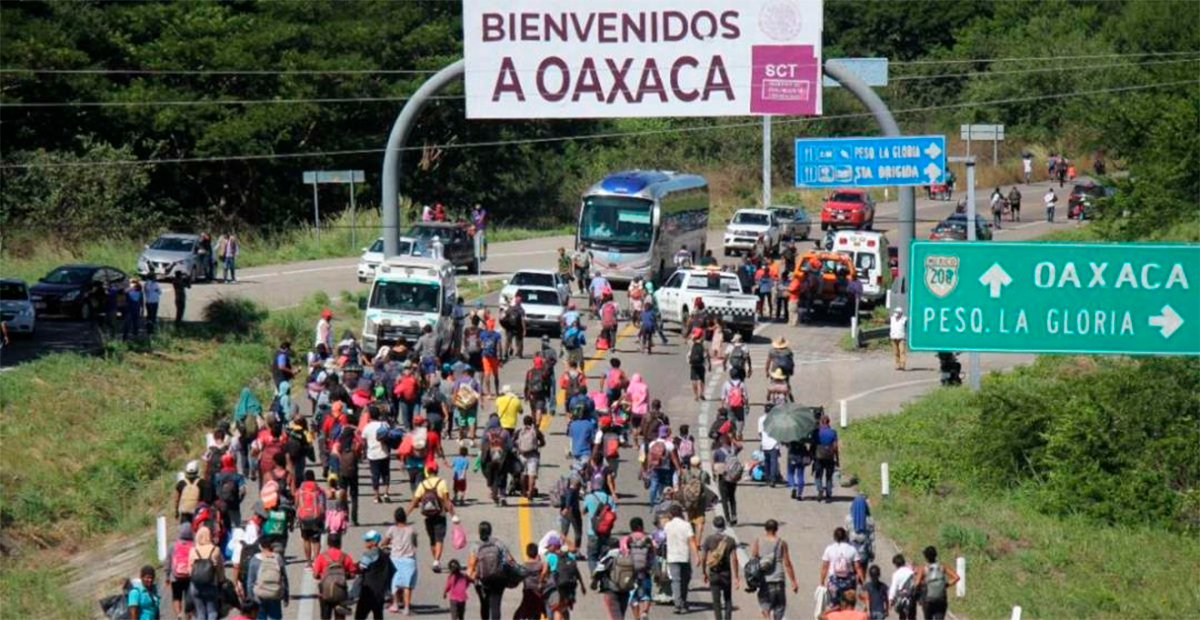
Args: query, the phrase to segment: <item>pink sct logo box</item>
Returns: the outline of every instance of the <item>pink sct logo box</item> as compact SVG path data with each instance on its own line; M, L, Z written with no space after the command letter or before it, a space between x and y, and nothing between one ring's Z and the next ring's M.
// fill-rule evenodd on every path
M819 65L811 45L756 45L752 47L751 92L750 112L758 114L798 115L815 115L817 111L817 90L820 86L819 77Z

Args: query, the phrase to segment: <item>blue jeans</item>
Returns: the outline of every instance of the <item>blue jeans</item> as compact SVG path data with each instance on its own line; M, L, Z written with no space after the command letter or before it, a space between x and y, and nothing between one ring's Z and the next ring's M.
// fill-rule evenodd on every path
M817 497L831 498L833 485L833 477L836 467L832 461L824 462L818 460L814 462L814 480L817 490Z
M805 466L802 461L789 458L786 475L787 483L790 488L794 489L798 497L802 495L805 485Z
M236 281L236 271L235 258L231 256L224 259L224 278L225 282Z
M764 477L764 481L768 484L774 484L780 478L779 461L780 452L778 448L764 451L766 459Z
M283 620L283 614L282 601L260 601L257 620Z
M673 472L668 468L661 468L650 471L650 504L652 507L658 504L662 490L673 485Z

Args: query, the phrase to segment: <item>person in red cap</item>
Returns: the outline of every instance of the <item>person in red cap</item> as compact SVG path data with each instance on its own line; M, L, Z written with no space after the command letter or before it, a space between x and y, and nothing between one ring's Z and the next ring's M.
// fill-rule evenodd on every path
M426 467L426 478L415 488L409 508L410 513L419 509L425 520L426 532L429 538L433 562L432 567L435 573L441 571L440 561L447 529L447 516L457 519L446 482L438 476L439 467L436 461L430 461Z
M333 351L333 334L331 322L332 322L333 314L329 308L324 308L320 314L320 318L316 326L316 335L314 343L314 347L324 344L327 351Z
M240 508L245 492L246 478L236 470L236 459L232 453L227 452L220 457L220 469L213 479L216 498L224 503L223 513L228 519L227 530L231 532L234 527L240 527L242 522Z
M707 349L704 345L704 329L695 327L691 332L690 337L691 342L687 359L689 367L689 373L695 401L700 401L704 399L704 388L706 371L711 371L711 360Z

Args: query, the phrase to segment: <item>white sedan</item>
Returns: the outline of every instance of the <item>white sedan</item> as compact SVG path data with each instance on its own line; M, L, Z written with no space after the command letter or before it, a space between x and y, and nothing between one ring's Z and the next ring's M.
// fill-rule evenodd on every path
M547 270L521 270L512 274L511 278L507 280L501 291L501 296L511 301L518 292L518 288L529 287L543 287L557 290L563 299L569 299L570 291L568 283L563 276L555 271Z
M357 266L357 277L360 282L372 282L379 265L384 261L384 240L381 236L370 246L364 249ZM419 240L409 237L400 237L399 256L416 256L429 257L424 243Z
M0 321L4 322L10 335L23 334L31 335L35 332L36 317L35 310L30 299L28 288L25 282L17 279L0 279Z
M514 294L521 297L521 305L525 314L527 328L529 332L549 333L553 335L560 335L561 317L565 311L569 296L552 287L532 286L521 286L514 289Z

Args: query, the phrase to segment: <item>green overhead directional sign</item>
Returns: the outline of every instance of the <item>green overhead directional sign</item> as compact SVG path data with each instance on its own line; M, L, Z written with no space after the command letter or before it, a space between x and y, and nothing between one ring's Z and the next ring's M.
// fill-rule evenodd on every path
M909 347L915 350L1109 354L1200 355L1200 245L967 242L917 242L912 245L909 332Z

